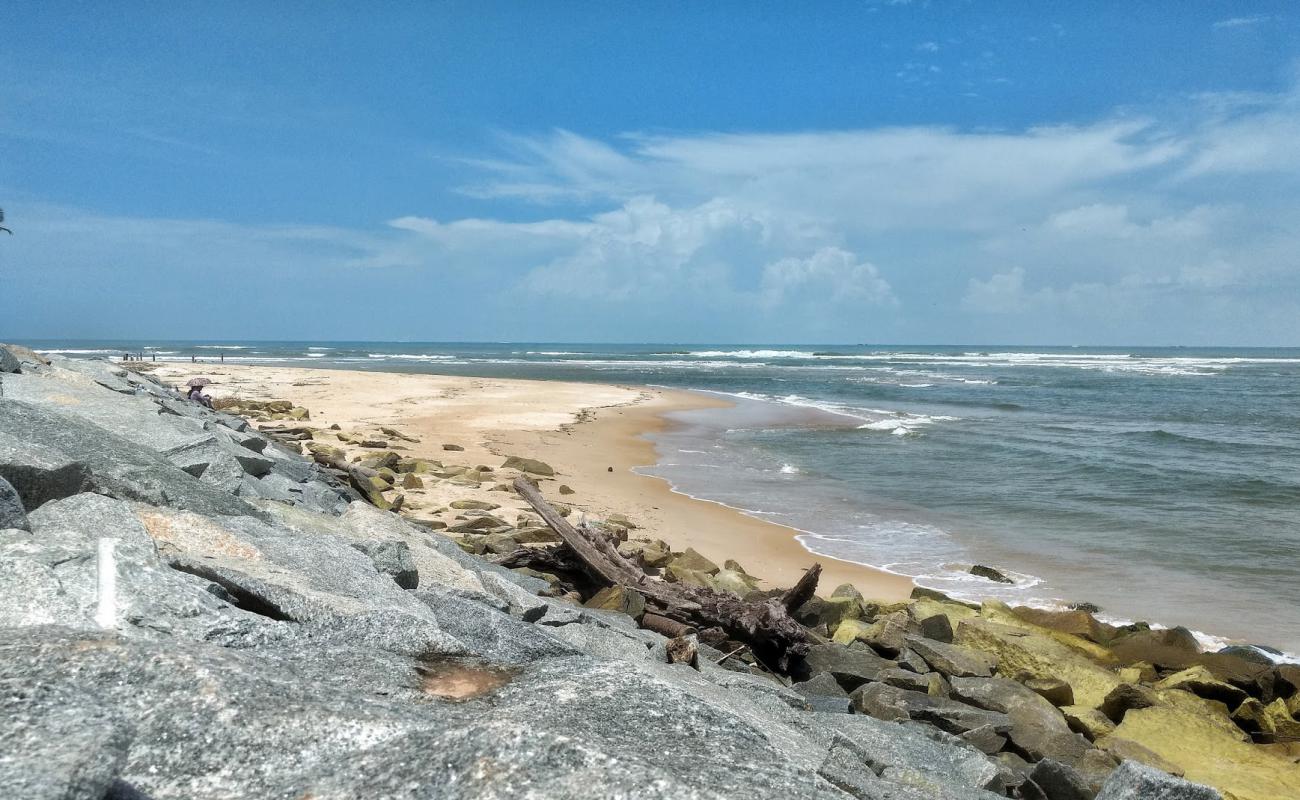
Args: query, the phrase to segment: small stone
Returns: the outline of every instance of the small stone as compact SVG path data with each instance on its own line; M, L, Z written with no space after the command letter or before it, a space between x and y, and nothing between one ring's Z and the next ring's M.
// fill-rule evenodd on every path
M576 493L571 487L562 484L558 488L558 492L562 495L571 495Z
M450 508L460 510L477 510L492 511L501 508L499 504L483 501L471 499L460 499L449 503Z
M464 447L455 444L444 443L442 446L442 450L447 451L464 451Z
M402 479L402 487L406 489L421 489L425 487L422 479L412 473L405 473Z
M502 465L502 468L508 468L543 476L553 476L555 473L553 468L548 464L539 460L516 456L509 456Z

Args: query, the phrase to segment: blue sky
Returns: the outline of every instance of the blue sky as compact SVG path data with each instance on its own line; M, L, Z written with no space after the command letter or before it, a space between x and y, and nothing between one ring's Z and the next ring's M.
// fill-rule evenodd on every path
M1300 345L1300 15L1290 3L893 2L815 4L377 3L353 9L305 3L8 3L0 31L0 202L16 235L0 239L0 337L167 338Z

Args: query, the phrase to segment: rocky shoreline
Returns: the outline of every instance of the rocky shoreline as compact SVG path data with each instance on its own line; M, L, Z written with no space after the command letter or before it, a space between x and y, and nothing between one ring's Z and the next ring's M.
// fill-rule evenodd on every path
M320 429L291 398L237 398L214 412L183 399L153 377L101 361L52 358L7 345L0 348L0 719L0 785L13 797L107 798L588 797L1044 798L1048 799L1300 798L1300 666L1275 665L1249 650L1204 653L1187 631L1105 626L1086 610L1059 612L962 603L921 589L904 603L877 603L846 584L790 607L804 639L782 669L758 653L743 631L698 627L666 636L646 623L647 584L596 586L567 553L563 538L514 488L522 478L563 514L568 487L550 466L520 452L498 466L456 463L457 442L441 442L442 458L413 457L411 435L394 428ZM784 587L763 589L735 559L720 565L689 549L678 552L624 515L573 521L649 578L758 604L789 596ZM434 485L457 495L446 504L429 501Z

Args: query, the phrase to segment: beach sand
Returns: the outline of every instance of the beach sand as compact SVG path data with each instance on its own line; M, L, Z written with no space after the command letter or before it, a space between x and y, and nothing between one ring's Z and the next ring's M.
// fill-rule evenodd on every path
M768 587L790 587L814 561L822 563L821 593L826 594L841 583L853 583L866 597L887 601L906 599L913 586L910 578L809 553L794 539L798 531L745 515L735 509L673 492L665 480L632 472L635 467L654 464L658 457L649 435L671 424L664 416L676 411L729 405L725 400L697 393L628 386L397 373L256 366L166 364L153 373L163 381L178 385L199 374L217 381L208 391L215 398L286 399L311 410L309 426L377 434L384 425L419 439L419 443L396 441L411 456L455 464L497 466L510 454L538 459L555 468L555 479L540 482L547 498L574 507L573 517L603 518L612 513L623 513L637 525L631 536L663 539L676 551L691 547L718 564L733 558ZM476 489L441 480L425 489L407 490L404 512L418 518L451 520L455 513L444 509L452 499L480 499L503 505L493 513L510 522L528 506L512 492L489 491L494 481ZM348 450L350 456L363 451L329 439L323 439ZM443 443L464 447L463 451L444 451ZM574 493L561 495L559 485L571 487Z

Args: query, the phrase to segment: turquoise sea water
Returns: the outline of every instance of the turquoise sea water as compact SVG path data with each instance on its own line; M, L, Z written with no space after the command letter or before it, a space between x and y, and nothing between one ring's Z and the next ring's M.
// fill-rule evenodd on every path
M926 585L969 596L997 596L1012 602L1093 601L1112 617L1184 625L1213 636L1262 643L1300 654L1300 349L1064 348L996 346L828 346L457 344L322 342L30 342L35 347L91 357L154 348L166 360L202 359L355 369L648 384L717 392L737 400L734 409L682 414L679 426L658 438L661 463L644 471L667 478L680 491L734 506L807 532L800 539L812 550L913 575ZM965 574L971 563L992 564L1014 576L1015 585L1001 586Z

